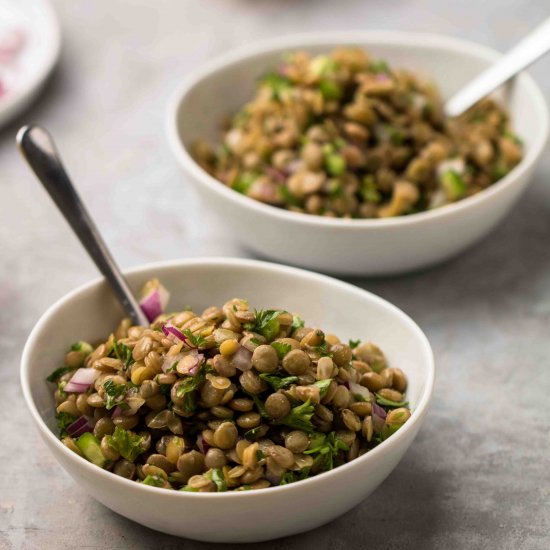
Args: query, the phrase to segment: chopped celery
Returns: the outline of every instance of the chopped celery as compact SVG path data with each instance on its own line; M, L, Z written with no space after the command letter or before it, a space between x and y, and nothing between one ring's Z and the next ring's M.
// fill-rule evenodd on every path
M328 154L325 160L327 170L331 176L340 176L345 172L346 168L346 162L343 156L338 154Z
M465 195L466 191L466 185L460 174L453 170L448 170L442 174L441 179L441 183L447 195L450 200L455 200L459 199Z
M102 468L107 464L107 460L102 453L99 440L91 433L88 432L83 434L75 440L76 445L87 459L94 464Z

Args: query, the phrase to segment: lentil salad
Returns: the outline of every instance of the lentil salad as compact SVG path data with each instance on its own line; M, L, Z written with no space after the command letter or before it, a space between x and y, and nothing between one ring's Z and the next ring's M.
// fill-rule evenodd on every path
M485 99L457 119L447 119L444 115L441 100L435 86L404 70L393 69L385 62L371 59L364 50L352 48L339 48L326 55L313 56L303 50L286 54L279 67L259 80L256 94L230 121L223 133L222 143L214 147L203 141L195 143L194 155L198 163L211 175L227 186L253 199L293 211L332 217L361 218L381 218L411 214L446 205L478 193L506 175L522 158L522 144L512 130L506 113L493 99Z
M56 387L54 394L60 437L67 447L95 465L132 480L157 487L195 492L239 491L287 484L314 476L352 460L374 448L398 430L412 416L405 395L407 380L401 369L389 366L383 352L374 343L342 342L338 337L307 326L301 318L281 309L253 311L246 300L232 298L221 307L211 306L198 315L189 309L169 314L161 312L169 294L156 279L146 285L141 305L152 324L148 327L134 326L125 318L108 338L96 346L77 341L65 356L64 365L47 377Z

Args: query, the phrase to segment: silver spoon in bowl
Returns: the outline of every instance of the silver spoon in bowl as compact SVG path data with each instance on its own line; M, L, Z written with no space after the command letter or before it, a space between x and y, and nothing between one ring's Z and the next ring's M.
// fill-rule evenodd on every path
M44 129L39 126L24 126L18 132L16 141L20 151L31 168L59 209L100 271L106 279L124 310L136 325L149 326L148 321L107 247L96 226L85 207L62 164L61 159L51 135Z
M525 37L515 46L495 63L481 73L445 102L444 108L445 114L450 117L456 117L463 113L481 99L492 92L518 73L526 68L539 58L550 51L550 18L548 18Z

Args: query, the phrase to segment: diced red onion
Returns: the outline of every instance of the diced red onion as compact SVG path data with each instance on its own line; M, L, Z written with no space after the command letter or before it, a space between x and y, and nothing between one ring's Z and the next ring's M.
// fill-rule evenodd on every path
M350 390L352 394L361 396L363 398L367 401L370 401L370 393L368 389L361 385L353 382L349 382L349 390Z
M391 80L389 76L385 73L377 73L376 78L377 81L382 82L386 82Z
M378 416L383 419L385 419L387 415L385 410L379 405L375 402L373 402L372 405L372 412Z
M194 348L194 346L190 343L188 338L178 329L174 326L167 323L162 326L162 330L166 337L174 337L185 343L189 347Z
M178 354L169 356L169 355L165 356L164 361L161 367L162 371L165 373L171 368L174 363L178 363L184 356L183 352Z
M266 173L273 181L280 183L284 183L285 182L287 177L287 173L282 170L279 169L272 166L268 166L264 168Z
M111 417L113 419L122 416L123 411L121 407L120 406L116 406L113 410Z
M148 293L140 300L139 304L149 321L152 322L165 311L167 305L171 294L159 282L157 286L152 284Z
M88 432L92 432L93 430L92 426L89 424L88 420L85 416L81 416L67 427L67 433L72 437L78 437L84 433Z
M287 164L287 171L291 174L297 172L304 164L302 160L300 159L294 159Z
M236 353L233 356L231 362L234 367L243 372L250 370L252 367L252 354L249 350L242 346L240 346Z
M100 371L93 368L78 368L63 389L67 392L74 393L83 393L93 384L100 374Z
M202 454L206 455L206 454L210 448L209 444L207 443L202 435L203 434L199 434L197 438L197 442L196 443L199 450Z

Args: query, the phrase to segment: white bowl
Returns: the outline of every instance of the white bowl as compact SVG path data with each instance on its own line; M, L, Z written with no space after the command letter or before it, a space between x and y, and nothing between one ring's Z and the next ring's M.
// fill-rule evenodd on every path
M407 395L413 412L411 418L399 431L373 450L352 462L316 477L293 484L254 491L215 494L168 491L130 481L99 468L69 450L58 440L55 427L53 398L44 378L58 365L69 345L78 339L93 340L105 337L118 322L123 314L104 281L97 280L79 288L59 300L40 319L28 339L22 356L21 379L24 397L41 436L62 467L93 497L116 512L148 527L171 534L205 541L224 542L247 542L273 539L312 529L333 519L356 505L374 490L395 467L416 435L424 419L432 393L434 374L432 351L426 337L415 323L399 309L378 297L351 285L323 276L292 268L249 260L225 259L203 259L149 265L128 272L130 285L136 289L153 276L158 277L172 293L170 308L174 309L189 304L198 310L210 305L222 303L235 296L248 298L254 307L280 307L302 314L307 321L347 338L373 340L385 350L390 364L402 368L410 380Z
M190 156L189 147L199 137L215 142L219 139L220 121L229 114L236 112L252 95L257 77L278 63L283 52L303 48L315 53L324 52L341 45L356 45L365 48L374 56L388 60L393 66L407 68L436 82L445 99L498 58L497 52L483 46L448 37L426 34L375 31L363 32L319 33L282 38L241 49L207 65L186 79L176 92L170 104L168 116L168 133L170 146L187 177L203 197L205 208L211 208L245 245L264 256L280 261L326 272L355 275L370 275L400 273L440 262L460 252L488 233L512 207L526 187L547 140L548 132L548 110L542 94L529 75L521 74L507 89L504 99L518 134L525 143L525 158L503 179L483 192L449 206L404 217L369 220L332 219L287 211L254 200L235 192L207 174Z

